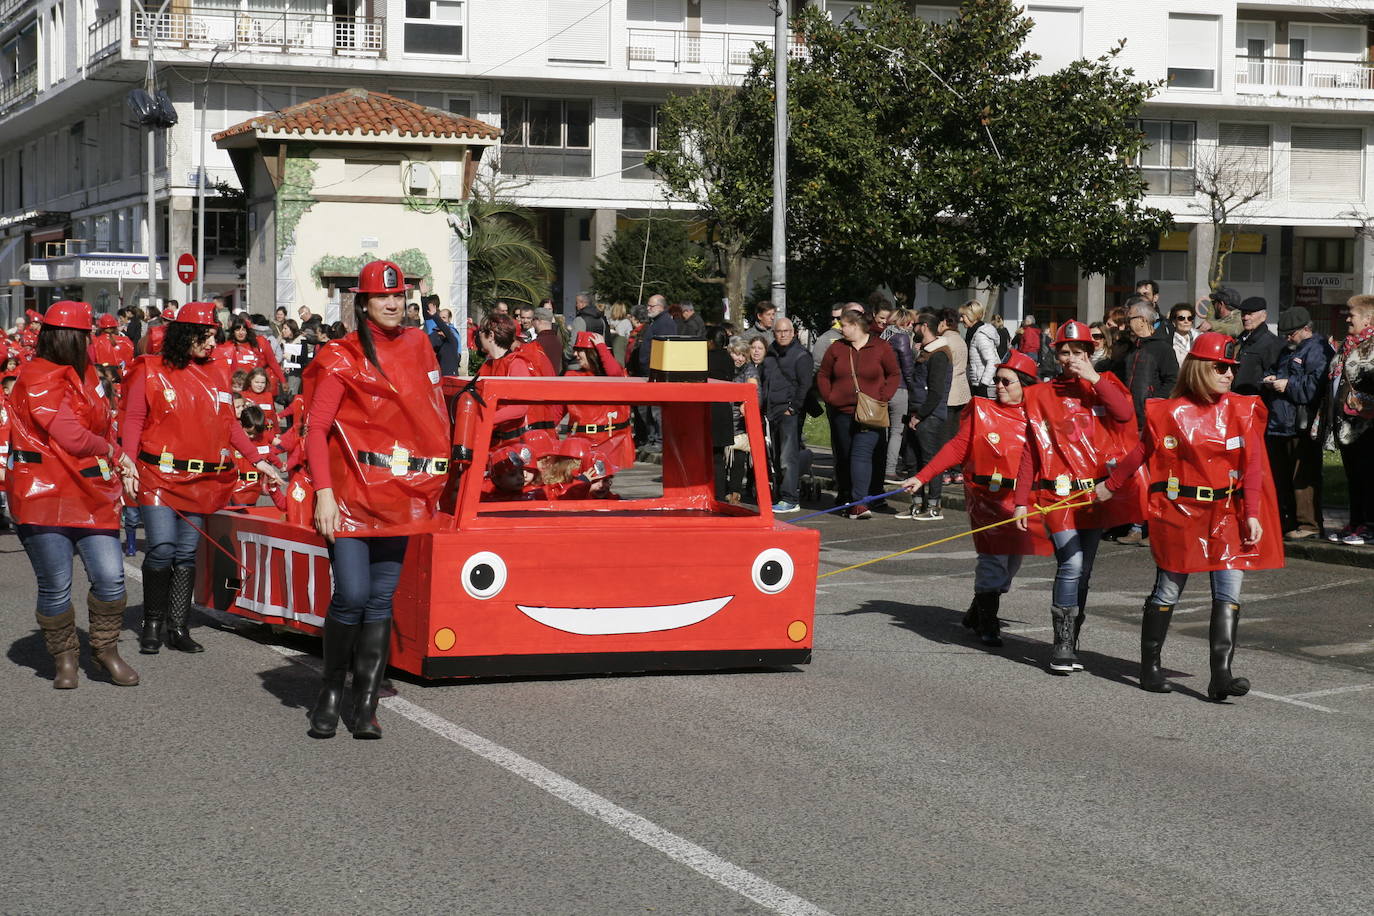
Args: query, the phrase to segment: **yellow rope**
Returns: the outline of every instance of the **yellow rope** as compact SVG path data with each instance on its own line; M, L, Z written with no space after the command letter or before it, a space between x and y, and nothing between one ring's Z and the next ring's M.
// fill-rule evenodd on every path
M832 575L864 567L884 560L893 558L1002 526L1017 521L1016 516L978 528L970 530L849 566L827 572L818 576L818 581ZM1088 492L1086 501L1075 503L1071 501L1084 494L1074 494L1058 502L1042 507L1030 507L1043 515L1061 508L1078 508L1090 505L1093 501L1092 493Z

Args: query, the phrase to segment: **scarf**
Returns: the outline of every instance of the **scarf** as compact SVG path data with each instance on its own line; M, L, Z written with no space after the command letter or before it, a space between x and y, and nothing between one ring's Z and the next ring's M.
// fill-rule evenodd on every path
M1332 360L1329 378L1338 379L1341 375L1348 357L1351 352L1362 344L1374 337L1374 324L1355 335L1347 335L1343 342L1337 359Z

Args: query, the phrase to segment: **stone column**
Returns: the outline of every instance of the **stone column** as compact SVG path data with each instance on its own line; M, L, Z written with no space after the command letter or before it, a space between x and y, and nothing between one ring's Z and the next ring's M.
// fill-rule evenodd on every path
M175 298L182 304L195 299L195 283L185 284L177 277L176 264L181 254L188 252L194 254L193 234L194 222L193 199L185 196L172 196L169 200L169 213L168 256L165 269L170 298ZM198 270L203 270L205 265L198 265Z
M1080 275L1078 282L1077 299L1077 313L1081 321L1089 324L1103 320L1105 313L1105 274L1091 274L1085 277Z
M591 222L591 237L595 247L595 256L600 257L605 251L611 242L616 230L617 211L615 209L603 208L592 211Z
M1354 245L1354 284L1353 294L1358 295L1374 292L1374 239L1357 234Z

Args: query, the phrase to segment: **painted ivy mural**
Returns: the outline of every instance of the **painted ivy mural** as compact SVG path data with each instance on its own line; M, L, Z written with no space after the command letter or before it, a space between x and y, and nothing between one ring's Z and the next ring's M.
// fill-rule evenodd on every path
M294 245L295 231L302 216L317 202L312 193L314 172L319 165L307 154L289 157L286 161L282 181L277 193L276 221L278 252L283 252Z
M310 268L316 287L324 288L323 277L328 276L357 276L364 265L380 258L369 254L351 255L325 255ZM410 248L388 255L385 259L397 264L410 282L431 281L433 277L432 268L426 256L420 249Z

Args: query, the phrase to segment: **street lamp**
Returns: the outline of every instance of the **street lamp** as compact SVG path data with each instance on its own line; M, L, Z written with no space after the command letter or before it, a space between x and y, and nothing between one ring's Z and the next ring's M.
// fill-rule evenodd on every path
M770 300L780 318L786 314L786 223L787 140L788 134L787 88L788 77L787 72L789 47L788 36L788 0L771 0L775 17L774 52L775 68L775 108L772 234L772 271Z
M164 0L156 15L151 21L145 19L145 28L148 40L148 58L144 89L131 90L126 101L140 124L148 128L146 163L146 191L147 195L145 220L147 240L148 298L149 306L155 304L156 278L156 215L154 182L155 174L155 146L156 130L169 128L177 123L175 108L167 94L156 90L155 53L156 32L171 0Z

